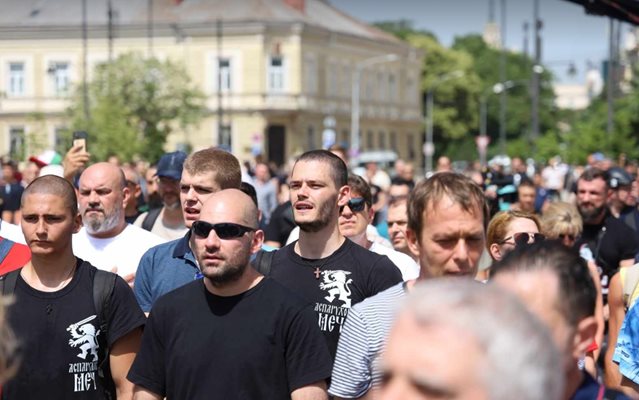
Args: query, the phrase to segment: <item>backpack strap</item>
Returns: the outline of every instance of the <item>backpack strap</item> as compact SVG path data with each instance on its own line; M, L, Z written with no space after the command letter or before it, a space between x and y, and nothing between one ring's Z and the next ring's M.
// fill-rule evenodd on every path
M272 269L272 262L276 251L270 251L260 250L256 255L256 257L252 265L258 272L265 276L270 276Z
M6 238L3 238L0 242L0 264L2 263L9 253L12 248L14 244L14 242Z
M109 384L113 385L110 369L108 340L109 334L108 316L110 315L111 300L114 290L117 274L97 269L93 279L93 300L100 331L100 336L98 334L99 350L102 355L102 360L98 366L98 375L102 380L108 393L115 393L115 386L108 388Z
M626 311L629 309L632 304L630 303L634 292L639 284L639 264L637 264L625 268L621 268L620 273L620 278L622 278L623 288L623 300Z
M17 283L17 279L20 274L21 268L19 268L8 273L0 277L0 293L3 295L11 295L15 292L15 288Z
M151 231L158 217L161 212L163 207L159 207L149 210L148 212L142 223L141 227L147 231Z

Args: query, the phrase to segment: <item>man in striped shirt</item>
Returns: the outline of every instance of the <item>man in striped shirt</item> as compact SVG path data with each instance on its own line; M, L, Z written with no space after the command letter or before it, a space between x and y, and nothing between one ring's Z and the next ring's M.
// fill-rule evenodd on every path
M483 193L479 187L468 178L460 174L449 172L442 172L418 183L409 198L407 235L410 248L418 255L421 271L417 280L400 283L354 306L349 313L339 340L329 393L337 399L358 398L371 398L373 390L378 386L381 377L378 365L379 357L396 315L398 304L417 281L445 276L463 276L473 279L477 270L477 265L485 244L485 228L489 218L488 210Z

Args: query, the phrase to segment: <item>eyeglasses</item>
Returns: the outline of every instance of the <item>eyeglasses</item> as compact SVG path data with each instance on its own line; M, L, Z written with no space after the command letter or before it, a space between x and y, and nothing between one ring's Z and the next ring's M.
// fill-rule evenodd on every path
M214 230L219 238L225 240L243 237L245 233L254 231L257 229L233 223L223 223L213 224L203 221L194 221L191 230L197 237L203 238L207 238L212 230Z
M511 239L513 239L515 246L522 246L526 245L540 242L545 240L545 235L540 233L518 232L506 238L499 242L499 244L503 244L507 242Z
M358 197L360 198L351 198L348 202L347 204L349 208L352 212L359 212L364 210L366 205L364 198ZM343 210L343 205L340 209L340 214Z

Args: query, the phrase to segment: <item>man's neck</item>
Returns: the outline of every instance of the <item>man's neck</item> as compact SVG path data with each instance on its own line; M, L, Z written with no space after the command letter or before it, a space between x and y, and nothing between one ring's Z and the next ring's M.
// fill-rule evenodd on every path
M598 216L589 221L585 222L585 225L598 225L602 224L607 214L607 212L605 211Z
M345 237L340 234L336 224L329 228L316 232L310 232L300 231L299 239L296 243L294 249L297 254L304 258L311 259L321 259L329 256L339 249L346 239Z
M365 248L369 250L373 243L367 239L366 235L366 231L364 233L356 235L347 238L349 239L360 246Z
M207 277L203 278L206 289L212 294L223 297L229 297L241 294L256 286L264 277L256 271L251 266L246 266L244 273L238 280L221 285L214 285Z
M172 227L184 226L184 219L182 211L180 207L176 208L169 208L164 205L162 212L162 221L165 226Z
M22 270L21 275L28 285L40 291L56 291L60 289L70 281L75 271L77 260L73 253L71 247L62 254L42 256L33 255L31 260Z

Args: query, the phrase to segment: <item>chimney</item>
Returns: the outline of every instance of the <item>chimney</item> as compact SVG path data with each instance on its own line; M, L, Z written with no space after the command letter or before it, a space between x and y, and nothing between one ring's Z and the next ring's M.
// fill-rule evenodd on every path
M284 3L290 7L302 13L305 13L305 0L284 0Z

